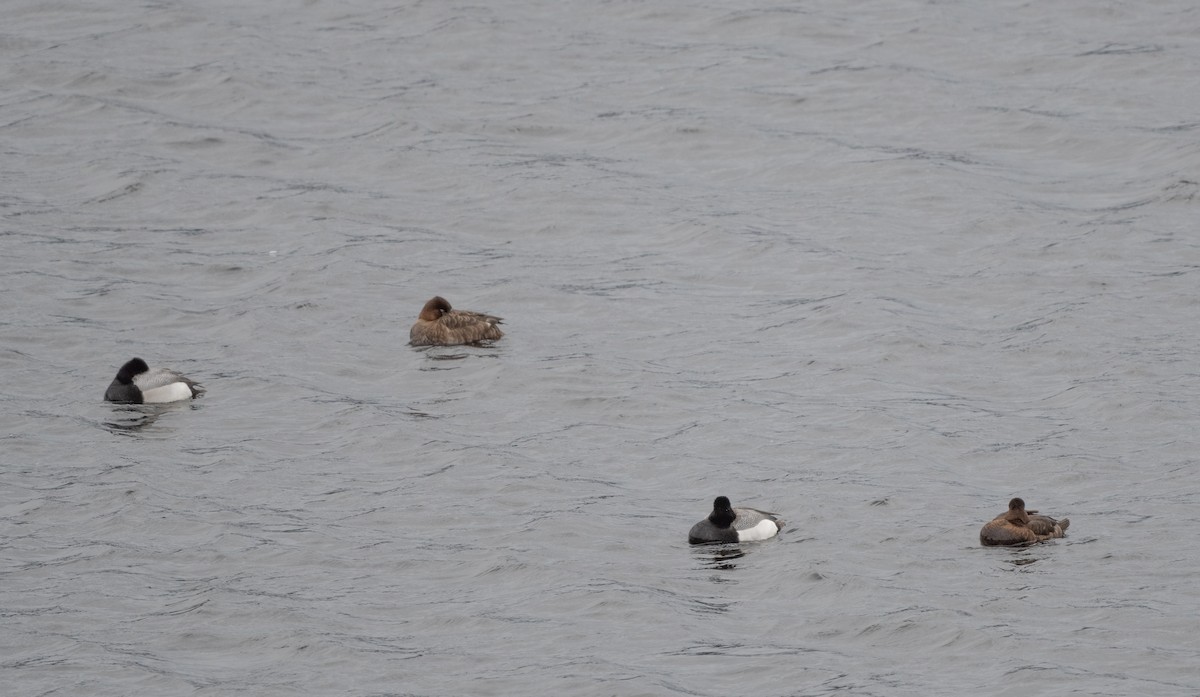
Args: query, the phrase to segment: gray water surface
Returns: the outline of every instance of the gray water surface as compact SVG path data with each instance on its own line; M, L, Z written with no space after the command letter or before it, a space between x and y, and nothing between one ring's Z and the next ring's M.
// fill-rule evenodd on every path
M0 681L10 695L1131 695L1200 694L1197 426L1200 421L1200 10L1192 3L675 2L348 2L59 3L13 0L0 30ZM431 295L506 318L507 337L490 347L408 348L408 328ZM133 356L184 372L209 388L201 400L159 407L113 406L100 399L120 364ZM738 547L688 547L686 533L719 495L785 516L780 538ZM1022 550L979 548L978 527L1015 497L1072 522L1067 539Z

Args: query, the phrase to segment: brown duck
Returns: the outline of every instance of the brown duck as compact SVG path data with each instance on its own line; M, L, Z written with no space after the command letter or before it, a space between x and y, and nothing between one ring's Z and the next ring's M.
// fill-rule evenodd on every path
M436 295L425 304L416 323L410 328L410 342L413 346L470 344L500 339L504 333L496 326L502 322L501 318L477 312L453 309L448 301Z
M1059 520L1043 515L1037 515L1037 511L1026 511L1024 499L1014 498L1009 503L1008 510L984 525L980 532L980 543L985 546L1011 546L1032 544L1050 539L1065 537L1064 531L1069 527L1069 519L1064 518Z

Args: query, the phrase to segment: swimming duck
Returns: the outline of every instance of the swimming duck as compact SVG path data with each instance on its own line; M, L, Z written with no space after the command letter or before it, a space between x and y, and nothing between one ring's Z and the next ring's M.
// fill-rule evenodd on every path
M436 295L425 304L416 323L410 328L410 343L414 346L471 344L500 339L504 333L496 326L502 322L501 318L477 312L453 309L448 301Z
M163 403L190 399L204 392L204 388L193 381L172 370L164 368L150 369L143 359L135 357L123 365L105 393L105 400L122 403Z
M1026 511L1023 499L1014 497L1009 503L1009 509L984 525L980 532L980 541L983 546L1007 546L1032 544L1050 539L1065 537L1064 531L1069 527L1070 521L1065 518L1057 520L1045 515L1038 515L1036 511Z
M695 524L689 532L689 543L696 544L719 542L740 542L765 540L774 536L780 531L784 524L776 514L750 508L733 508L728 498L720 495L714 501L712 513L705 519Z

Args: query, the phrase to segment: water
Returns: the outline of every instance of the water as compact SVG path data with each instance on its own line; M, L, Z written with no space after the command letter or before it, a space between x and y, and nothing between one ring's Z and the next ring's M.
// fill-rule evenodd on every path
M1200 546L1186 530L1197 523L1200 150L1200 12L1188 2L1098 3L735 2L247 3L54 3L10 1L0 33L0 369L0 424L0 678L10 695L1061 695L1197 695ZM411 349L406 331L432 294L506 317L507 337L490 348ZM736 548L689 548L685 533L717 496L782 513L789 525L779 540ZM100 401L118 366L133 355L183 371L209 388L195 403L125 408ZM1028 550L980 549L977 529L1013 496L1072 521L1068 539Z

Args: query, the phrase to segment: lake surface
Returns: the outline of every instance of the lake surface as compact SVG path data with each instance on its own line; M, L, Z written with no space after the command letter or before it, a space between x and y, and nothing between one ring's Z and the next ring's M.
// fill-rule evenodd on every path
M0 677L7 695L873 695L1195 695L1200 693L1200 543L1190 530L1200 522L1200 6L1180 0L1150 3L704 2L56 2L13 0L0 30ZM409 348L408 329L427 298L504 316L507 336L490 347ZM200 400L157 408L110 405L100 399L119 366L133 356L183 371L209 389ZM787 519L779 539L739 546L689 547L685 535L719 494ZM1014 496L1072 522L1066 539L1028 549L981 549L977 530Z

